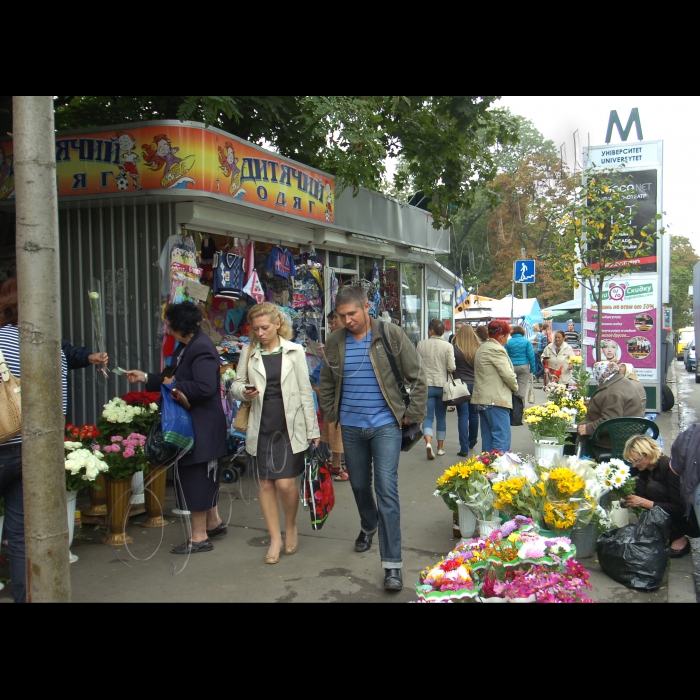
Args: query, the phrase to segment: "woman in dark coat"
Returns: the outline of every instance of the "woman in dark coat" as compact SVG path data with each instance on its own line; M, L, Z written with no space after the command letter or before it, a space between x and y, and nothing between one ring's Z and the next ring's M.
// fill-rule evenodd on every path
M162 384L168 386L174 383L181 396L180 403L188 407L192 420L195 438L193 450L179 460L176 470L176 488L180 508L191 511L192 539L172 549L172 553L183 554L211 551L213 547L209 538L226 534L226 527L219 516L217 506L219 487L218 459L227 454L226 422L220 395L220 360L214 344L199 327L202 317L198 308L191 301L167 307L165 317L170 333L179 344L173 357L172 365L175 369L172 377L163 378L159 375L135 370L126 373L130 383L145 382L147 391L160 391Z
M691 549L689 539L700 536L700 531L694 510L690 510L689 517L686 517L686 506L681 495L681 483L679 474L674 469L674 464L682 465L681 448L677 439L672 448L672 459L663 455L657 443L646 436L634 436L627 441L623 457L640 473L636 481L635 494L625 497L624 506L630 508L638 507L649 509L658 506L668 513L671 518L670 543L669 554L670 558L680 558L690 553Z

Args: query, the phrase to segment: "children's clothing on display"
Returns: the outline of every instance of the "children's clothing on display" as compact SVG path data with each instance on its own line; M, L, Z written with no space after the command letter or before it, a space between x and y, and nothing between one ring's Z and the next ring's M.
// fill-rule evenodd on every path
M214 280L213 291L216 296L221 296L239 299L243 293L244 279L244 259L240 256L233 253L217 253L214 257Z
M277 276L288 279L296 274L296 270L294 260L290 251L279 246L275 246L270 252L266 269L273 272Z
M238 306L227 311L226 317L224 325L224 330L227 335L233 335L238 329L240 323L246 311L246 307Z
M192 267L197 267L196 258L197 253L195 244L193 240L187 236L177 235L173 235L168 238L162 250L158 263L161 273L161 281L160 290L162 299L170 299L171 287L170 266L172 259L172 250L176 247L192 253L193 257Z
M311 263L299 265L293 283L293 292L292 307L295 309L306 309L321 310L323 307L323 298L322 294L323 288L319 269L320 265L315 265Z

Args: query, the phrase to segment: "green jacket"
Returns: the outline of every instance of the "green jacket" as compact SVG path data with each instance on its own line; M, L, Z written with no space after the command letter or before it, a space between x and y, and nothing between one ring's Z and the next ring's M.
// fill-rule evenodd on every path
M517 378L510 358L505 348L496 341L489 339L477 351L474 363L475 378L471 401L473 406L480 405L495 406L512 409L512 393L518 390Z
M386 354L380 333L380 322L371 318L372 340L369 355L380 388L400 427L405 416L414 423L420 424L426 419L428 387L424 369L421 360L409 339L399 327L391 323L384 323L387 339L395 358L399 373L411 387L409 406L405 408L401 394ZM320 403L326 420L337 424L339 419L344 370L347 329L342 329L333 333L328 337L325 347L325 358L321 372L320 393Z

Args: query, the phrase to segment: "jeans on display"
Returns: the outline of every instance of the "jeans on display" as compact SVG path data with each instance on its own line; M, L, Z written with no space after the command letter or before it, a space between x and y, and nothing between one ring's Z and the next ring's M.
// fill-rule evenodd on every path
M505 408L494 406L486 406L479 411L481 432L482 436L482 451L499 450L505 452L510 451L511 440L510 411Z
M479 424L479 416L476 407L471 407L470 401L457 406L459 440L461 453L466 454L475 447L478 438ZM473 391L473 384L469 384L468 388L471 394Z
M427 416L423 425L423 432L425 436L433 436L433 422L435 418L437 424L436 429L436 439L440 441L445 441L447 424L446 420L447 406L442 402L443 391L443 387L428 386L427 412Z
M380 553L383 569L402 568L400 512L398 485L398 467L401 450L402 432L396 422L377 428L361 428L342 425L342 434L347 470L360 517L362 531L367 534L378 532ZM372 491L373 474L376 500Z
M26 582L25 549L24 514L22 472L22 453L21 444L8 446L0 446L0 498L4 498L4 508L5 512L3 534L3 539L8 540L8 550L10 561L11 593L16 603L26 603Z

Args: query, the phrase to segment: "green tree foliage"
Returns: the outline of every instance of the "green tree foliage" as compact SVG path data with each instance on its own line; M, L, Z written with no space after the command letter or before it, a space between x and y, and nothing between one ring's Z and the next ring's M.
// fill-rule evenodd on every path
M620 173L590 170L584 173L584 184L576 189L572 196L548 200L543 197L543 204L553 235L549 236L550 249L543 255L554 275L572 285L582 284L590 293L597 308L598 318L603 317L603 284L610 278L638 271L639 265L633 261L650 253L658 236L657 223L661 216L656 214L649 223L637 232L631 223L637 205L630 208L624 181L620 182ZM600 349L602 326L599 322L597 329L596 356L601 357Z
M471 205L480 186L495 176L494 147L498 144L506 145L515 141L515 123L490 107L498 96L59 96L55 99L57 129L74 129L159 119L199 120L251 141L273 147L282 155L333 173L340 187L380 189L387 157L401 157L407 164L401 178L426 194L436 227L449 226L453 213ZM10 125L1 113L7 98L0 99L0 128Z
M675 329L694 325L693 318L693 298L688 295L689 286L693 285L693 267L700 260L688 238L680 235L671 235L671 242L670 262L672 273L670 280L670 306L673 310L673 324Z

